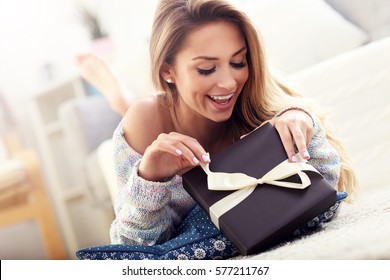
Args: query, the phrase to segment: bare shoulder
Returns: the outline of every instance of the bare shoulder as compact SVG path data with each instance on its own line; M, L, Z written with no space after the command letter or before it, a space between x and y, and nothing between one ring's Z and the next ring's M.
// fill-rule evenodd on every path
M150 96L151 97L144 98L134 101L127 111L124 117L124 135L126 140L132 148L142 155L146 148L157 138L159 134L167 132L170 123L169 110L160 104L156 97Z

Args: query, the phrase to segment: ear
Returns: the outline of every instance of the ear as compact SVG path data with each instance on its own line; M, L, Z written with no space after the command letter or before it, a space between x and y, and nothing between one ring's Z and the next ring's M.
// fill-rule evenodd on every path
M165 61L162 66L160 71L160 75L161 75L163 79L169 83L173 83L174 81L174 74L173 67L167 63Z

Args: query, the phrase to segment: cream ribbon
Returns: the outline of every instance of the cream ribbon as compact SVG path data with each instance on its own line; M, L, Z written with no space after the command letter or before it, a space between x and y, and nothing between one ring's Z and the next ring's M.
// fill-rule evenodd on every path
M282 162L272 169L259 179L247 175L242 173L235 173L213 172L209 170L209 164L200 163L200 165L208 176L208 188L211 190L224 190L228 191L237 190L212 205L209 209L209 214L213 223L219 228L219 217L237 205L250 195L259 184L268 184L276 186L299 189L303 189L307 187L311 184L310 178L302 171L313 171L319 173L314 167L308 164L297 154L296 156L298 160L297 162L290 162L286 160ZM287 182L279 181L294 175L298 175L301 179L301 183Z

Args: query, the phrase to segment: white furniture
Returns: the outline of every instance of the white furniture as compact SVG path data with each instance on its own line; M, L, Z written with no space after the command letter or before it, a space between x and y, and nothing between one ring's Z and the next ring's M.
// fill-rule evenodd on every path
M60 106L70 100L77 100L85 98L86 92L84 88L83 82L80 78L76 77L75 78L62 82L36 94L30 100L30 110L31 122L36 139L46 178L55 207L57 216L67 247L69 258L75 258L74 252L82 247L109 242L108 228L112 220L112 210L103 211L99 208L94 206L90 199L86 186L80 178L80 172L74 164L73 157L77 157L77 151L70 151L64 132L63 124L59 119L59 110Z

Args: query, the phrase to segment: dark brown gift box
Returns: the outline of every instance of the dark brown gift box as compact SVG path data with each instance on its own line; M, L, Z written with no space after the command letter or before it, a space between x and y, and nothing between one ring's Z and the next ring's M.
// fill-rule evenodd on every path
M286 238L294 231L335 204L336 200L336 190L318 173L310 171L305 171L311 180L311 185L304 189L292 189L266 184L258 185L253 193L240 203L224 214L219 219L219 229L235 245L242 255L254 254L265 250ZM256 178L260 178L275 166L287 159L287 156L278 133L271 124L265 124L218 154L211 157L210 170L214 172L243 173ZM186 190L208 214L211 205L233 192L234 191L221 191L209 190L207 184L207 175L200 166L191 170L183 175L183 183ZM286 181L300 182L297 175L286 179Z

